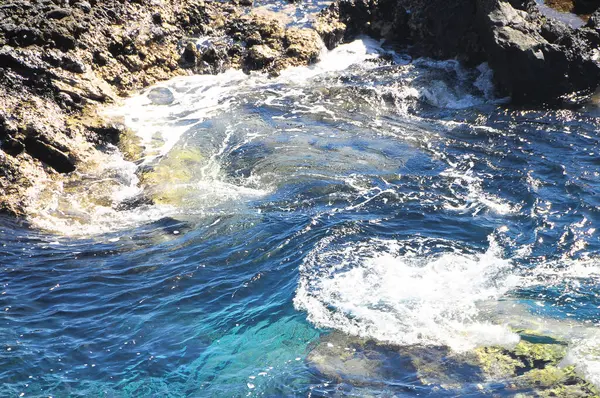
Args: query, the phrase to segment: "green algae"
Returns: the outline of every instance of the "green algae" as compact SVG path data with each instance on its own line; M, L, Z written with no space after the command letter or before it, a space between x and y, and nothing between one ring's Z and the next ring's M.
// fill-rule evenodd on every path
M353 384L363 384L369 380L385 379L386 371L385 364L393 358L404 358L409 366L413 368L420 383L451 392L470 391L486 391L489 387L501 383L517 397L600 397L598 389L578 373L575 365L564 365L568 346L566 341L531 330L514 330L522 339L513 347L490 346L480 347L468 352L457 353L443 347L425 347L421 346L397 347L336 333L322 337L321 341L308 356L309 361L321 372L337 380L349 381Z
M562 366L561 362L567 354L567 343L561 340L532 331L522 330L517 332L521 337L521 341L512 349L500 347L482 347L475 350L475 354L479 365L486 378L491 381L503 380L514 388L531 391L534 395L518 394L523 397L529 396L540 397L598 397L598 390L577 373L574 365Z
M147 187L151 197L155 203L160 204L180 205L186 201L186 197L194 190L189 186L194 180L198 169L202 166L205 159L202 153L197 148L185 148L181 149L173 150L156 165L152 170L145 173L141 176L142 183Z
M517 373L517 369L522 368L526 365L517 357L510 355L509 351L501 347L482 347L476 349L474 352L476 360L475 362L479 367L486 378L494 380L499 379L507 379L513 376Z
M525 388L530 388L534 389L539 397L599 397L597 388L577 374L575 366L571 365L562 367L558 366L547 366L541 369L533 369L520 376L517 380L517 384Z
M535 344L522 340L521 340L514 350L514 354L524 362L527 368L536 368L548 364L555 365L566 356L567 348L565 344Z
M549 367L555 367L565 357L567 350L566 344L562 341L544 336L532 331L516 331L522 337L518 344L513 348L509 348L494 346L478 348L474 351L477 363L486 377L491 380L500 379L506 379Z
M132 161L136 161L141 159L144 149L141 138L130 129L124 128L119 137L119 141L117 146L123 155L126 160Z

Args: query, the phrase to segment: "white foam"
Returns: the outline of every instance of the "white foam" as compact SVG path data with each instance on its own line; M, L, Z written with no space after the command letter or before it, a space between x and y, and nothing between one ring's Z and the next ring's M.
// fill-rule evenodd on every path
M400 67L399 79L404 84L396 85L396 94L400 99L414 98L436 107L450 109L463 109L490 103L501 103L506 102L507 98L496 98L492 71L486 63L481 64L475 69L468 69L455 60L434 60L426 58L421 58L416 60L411 64Z
M463 212L471 212L474 216L484 209L502 215L512 214L516 213L520 210L520 206L509 202L492 194L485 191L483 187L483 178L475 174L472 170L474 165L471 161L468 170L463 170L455 164L450 164L450 167L442 172L441 175L448 178L450 183L449 187L453 194L453 198L448 198L444 205L445 209Z
M600 333L595 329L593 334L584 339L577 340L571 343L566 356L561 363L564 365L575 365L577 371L584 376L585 379L600 388Z
M127 99L122 106L106 110L106 115L110 117L119 117L123 118L125 125L131 129L140 137L145 148L146 163L166 154L174 147L184 133L190 129L191 125L200 123L215 113L225 111L229 105L228 99L248 77L241 70L229 70L217 75L199 75L176 78L148 89L142 94ZM169 88L174 98L173 105L154 105L147 95L153 88Z
M147 89L141 94L125 100L122 106L109 109L105 112L108 117L122 117L126 125L134 131L142 139L142 143L146 148L144 155L147 156L147 162L168 153L179 140L185 131L189 130L192 125L200 123L216 113L223 112L242 94L273 87L283 83L289 85L299 84L303 85L308 84L307 80L323 74L340 71L361 63L368 59L376 58L383 51L378 41L365 37L343 45L329 52L324 51L319 62L310 66L301 66L289 68L283 71L280 76L274 79L263 73L246 74L239 70L231 69L216 75L198 75L175 78ZM157 88L168 88L174 96L173 105L155 105L146 94ZM288 90L293 95L293 88Z
M319 62L309 67L295 67L282 71L280 79L295 82L301 82L308 78L314 77L321 74L345 70L354 65L361 65L362 68L377 67L376 63L364 65L364 61L377 58L380 54L384 52L379 42L368 37L362 37L352 42L339 46L331 51L326 51L322 53Z
M271 78L263 73L246 74L238 70L230 70L217 75L179 77L147 89L139 95L125 100L123 105L106 110L107 115L121 118L139 137L144 148L142 166L155 166L168 157L174 148L186 149L186 145L193 145L207 160L183 186L178 182L166 181L142 189L136 176L136 166L122 161L119 181L111 186L112 192L107 195L113 203L90 208L85 198L65 192L59 187L46 207L34 220L40 226L68 234L90 232L100 233L133 225L128 221L145 222L181 209L160 206L124 211L117 210L119 202L148 192L160 195L160 190L183 188L184 193L190 191L182 202L194 208L186 208L185 212L200 213L225 202L245 202L271 191L272 187L267 184L268 179L255 174L233 180L222 171L220 163L234 147L246 144L264 134L260 126L256 130L227 126L227 131L208 131L202 124L208 120L222 122L218 119L231 112L234 119L239 111L246 117L245 104L263 104L288 111L286 116L301 118L306 114L319 114L335 121L337 114L327 101L315 103L305 91L321 85L345 85L338 77L341 71L351 69L359 78L382 65L376 62L366 62L386 53L377 41L366 37L322 53L320 62L310 66L294 67L283 71L279 77ZM430 96L437 98L439 106L462 107L472 102L467 90L456 90L441 80L414 87L409 83L426 67L446 71L468 85L473 86L473 73L463 69L457 61L418 60L412 65L406 65L402 58L404 64L385 69L386 73L415 75L403 80L407 92L423 97L423 90L430 92ZM488 208L501 213L512 211L508 205L476 189L471 196ZM160 87L173 102L162 105L151 100L149 93ZM359 162L365 160L362 152L342 149L338 152L347 155L349 165L360 156ZM397 88L394 82L391 88L382 87L372 88L379 94ZM82 187L82 191L90 191L95 195L95 181ZM369 200L394 190L381 190L364 199ZM371 106L376 114L383 102L377 99ZM346 123L364 126L362 121L348 119ZM112 162L115 170L119 167L118 162ZM194 134L204 135L194 141ZM95 177L102 180L101 172ZM481 76L488 72L482 69Z
M311 322L320 327L334 328L355 335L401 345L423 344L428 345L446 345L458 351L468 350L476 346L493 344L510 346L520 339L507 328L483 319L477 305L480 301L496 300L517 284L519 278L511 274L512 263L502 258L495 242L491 240L489 249L483 253L468 253L448 244L442 253L434 253L435 242L420 240L418 249L409 249L409 242L372 240L365 242L332 246L330 240L324 240L307 258L301 268L301 276L294 301L296 308L306 311Z

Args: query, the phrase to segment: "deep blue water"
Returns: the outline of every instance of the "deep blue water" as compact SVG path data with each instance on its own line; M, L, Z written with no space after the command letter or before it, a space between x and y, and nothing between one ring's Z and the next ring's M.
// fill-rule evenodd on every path
M363 329L377 338L386 324L380 314L389 314L395 329L385 335L400 346L416 330L424 344L452 345L443 334L429 333L420 313L431 310L440 326L457 319L451 308L473 310L481 298L518 303L533 319L542 316L559 323L567 319L593 329L600 320L599 272L600 176L598 113L594 105L578 110L516 110L485 96L473 83L480 73L460 69L453 63L391 64L366 61L342 71L333 71L292 82L230 83L242 87L224 95L231 101L223 110L199 117L193 111L200 101L171 104L173 111L164 121L164 132L175 126L186 126L175 147L198 147L217 171L207 176L205 164L192 176L199 181L227 185L208 196L206 184L187 191L185 203L155 219L111 232L74 236L40 229L0 218L0 396L54 397L207 396L457 396L457 390L422 384L410 362L390 356L388 367L375 374L333 376L311 360L310 353L331 332ZM169 87L183 98L202 97L207 83L182 80ZM300 283L308 283L308 295L323 305L325 315L311 312L297 294ZM404 278L441 291L447 302L426 291L406 298L402 292L410 287ZM381 303L370 305L352 294L367 284ZM462 396L484 396L473 378L459 391ZM503 383L487 383L486 394L512 395ZM387 272L384 267L416 271L422 267L424 275ZM361 266L365 271L359 279L343 278ZM468 325L478 322L479 313L460 321ZM384 276L375 284L369 278L372 274ZM520 278L516 283L506 282L511 275ZM261 192L235 191L240 187Z

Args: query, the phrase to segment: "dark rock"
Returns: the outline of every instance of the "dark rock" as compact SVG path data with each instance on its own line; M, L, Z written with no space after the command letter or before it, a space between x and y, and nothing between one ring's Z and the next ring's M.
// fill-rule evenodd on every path
M108 45L108 51L115 57L122 55L133 55L137 53L137 50L134 39L130 37L121 37L120 40L116 39Z
M123 211L132 210L138 208L142 206L149 206L154 204L153 199L147 195L141 194L133 197L127 198L115 205L115 209L119 211Z
M597 9L590 17L586 26L590 28L596 29L600 29L600 9Z
M590 94L600 85L600 66L596 49L600 46L600 30L594 29L599 25L600 17L593 15L586 28L575 29L540 13L534 0L512 0L508 2L496 0L457 0L449 2L445 0L339 0L318 18L316 27L329 49L335 44L340 35L336 20L345 26L344 31L346 40L365 33L405 45L412 55L445 59L456 58L472 65L487 61L493 70L497 87L503 95L510 95L515 103L557 103L577 92L578 96Z
M37 28L20 26L8 25L4 25L4 30L8 44L17 47L23 47L36 44L40 45L44 43L43 35L41 31Z
M6 153L12 156L16 156L24 151L25 147L23 143L11 137L6 137L1 143L0 148Z
M252 32L247 36L246 36L244 41L246 42L246 45L250 47L254 45L263 44L263 40L259 32Z
M50 33L50 37L58 48L64 51L72 50L76 48L76 40L70 32L66 28L62 27L58 27Z
M92 7L88 1L79 1L74 4L74 7L81 9L82 11L86 13L90 13L92 9Z
M501 89L512 96L513 101L519 103L545 102L552 103L574 92L594 91L600 83L600 67L593 59L588 43L576 34L574 30L558 24L545 24L545 30L541 29L538 20L523 11L515 10L510 4L493 0L482 0L479 4L478 24L488 61L495 74L495 79ZM552 42L541 35L543 31Z
M316 31L321 37L327 49L332 50L343 41L346 34L346 24L341 21L338 3L333 3L326 9L322 10L314 22L313 26Z
M66 70L75 73L85 73L86 69L85 64L80 60L73 57L68 56L64 56L60 64L61 67Z
M61 89L61 94L66 94L70 97L71 101L75 104L83 104L86 102L82 95L78 92L74 90L67 90L63 89L62 91Z
M25 142L24 142L27 153L33 157L41 161L60 173L68 173L75 170L75 161L66 153L52 144L43 141L42 136L30 135L26 137Z
M58 19L58 20L62 19L71 15L71 11L70 9L62 8L56 8L46 13L46 18L53 19Z
M107 65L108 61L108 57L104 55L101 51L95 51L93 54L93 62L98 65L100 66L104 66Z
M600 5L600 1L596 0L574 0L573 12L577 14L583 15L590 14L594 12L598 9Z
M122 132L123 134L124 128L122 125L112 124L106 124L108 125L92 126L88 127L97 137L101 143L108 143L113 145L117 145L119 143Z
M175 98L172 92L168 88L164 87L158 87L149 91L147 96L150 101L155 105L169 105L174 102Z
M77 105L73 98L69 93L65 92L61 92L56 96L57 98L57 102L59 106L63 109L67 110L71 110L78 107L77 106Z
M195 65L200 57L200 55L197 48L195 44L191 42L189 42L186 46L184 50L182 55L182 59L183 63L194 65Z
M401 26L403 35L410 31L410 41L416 48L424 54L438 58L458 58L470 64L478 64L484 61L485 57L480 45L479 33L473 23L477 10L477 2L466 0L449 1L441 0L433 0L429 2L417 2L424 7L410 8L410 16L407 21L408 28Z
M157 12L152 15L152 20L154 24L161 25L163 24L163 19L161 13Z
M62 63L63 59L56 51L47 51L42 55L42 59L45 63L46 62L52 66L53 67L60 67L61 63Z
M231 55L237 54L235 49L240 49L239 45L234 44L231 40L223 39L212 39L205 42L200 45L200 54L198 66L195 71L198 73L211 73L213 74L221 72L225 69L231 59ZM245 54L245 49L241 49L238 54Z
M476 0L459 0L455 1L437 0L341 0L328 12L339 13L339 20L346 26L345 39L364 34L393 41L400 44L410 44L414 53L441 58L452 58L457 57L474 62L484 57L479 47L478 36L473 23L476 12ZM323 38L329 49L339 34L334 28L317 27L318 32L328 32Z
M564 38L568 37L571 33L571 29L565 24L559 21L551 19L549 19L541 26L541 36L545 39L550 43L560 43Z
M21 75L27 77L43 73L43 65L34 57L28 57L26 53L19 52L9 47L0 49L0 67L8 68Z

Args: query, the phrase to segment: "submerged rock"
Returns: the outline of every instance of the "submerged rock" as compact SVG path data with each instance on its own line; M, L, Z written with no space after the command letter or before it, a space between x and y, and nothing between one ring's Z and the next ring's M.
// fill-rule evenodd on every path
M157 204L182 205L196 189L189 184L193 183L200 168L205 165L206 160L202 153L196 148L186 148L171 151L154 166L147 170L143 170L140 177L142 184L152 201Z
M523 330L518 332L522 340L514 347L487 346L466 352L453 352L444 347L426 347L418 346L400 347L351 336L336 332L323 336L307 356L307 361L321 374L340 383L349 383L353 385L383 385L388 380L397 380L401 374L407 382L407 374L413 373L416 378L412 383L441 389L457 394L488 389L510 391L515 395L545 397L555 396L564 397L598 397L599 390L576 372L575 366L563 363L567 352L567 342L530 331Z
M147 96L154 105L169 105L173 103L175 98L171 90L165 87L157 87L150 90Z

